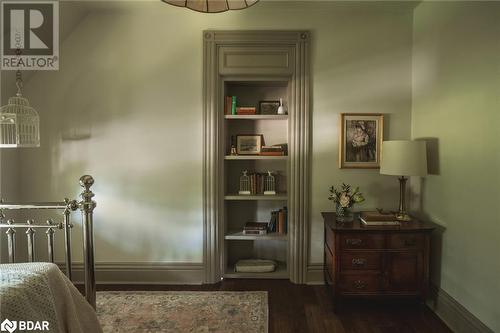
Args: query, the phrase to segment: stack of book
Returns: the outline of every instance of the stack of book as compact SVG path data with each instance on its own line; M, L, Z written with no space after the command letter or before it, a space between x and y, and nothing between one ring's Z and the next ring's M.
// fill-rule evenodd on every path
M288 220L287 207L283 207L282 209L276 211L272 211L271 214L271 218L268 227L269 232L273 232L285 234L287 233L288 225Z
M269 232L270 233L275 233L286 234L288 227L288 220L287 207L282 207L284 208L274 211L272 211L270 220L268 223L264 222L246 222L243 231L243 235L265 235Z
M285 153L282 146L280 145L274 145L272 146L262 146L260 155L267 156L281 156L285 155Z
M256 107L236 107L236 114L239 115L255 115L256 113Z
M263 235L267 234L268 228L268 223L262 222L247 222L244 227L243 232L244 235Z
M362 224L369 226L389 226L400 225L399 221L397 221L395 214L391 213L385 213L378 211L364 211L366 212L361 212L359 218Z

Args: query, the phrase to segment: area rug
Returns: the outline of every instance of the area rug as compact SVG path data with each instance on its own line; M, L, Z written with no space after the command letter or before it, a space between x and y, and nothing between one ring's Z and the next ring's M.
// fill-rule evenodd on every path
M226 333L268 333L268 296L266 291L250 292L205 292L179 291L131 292L97 292L97 313L104 332L128 332L141 333L152 332L187 333L217 332Z

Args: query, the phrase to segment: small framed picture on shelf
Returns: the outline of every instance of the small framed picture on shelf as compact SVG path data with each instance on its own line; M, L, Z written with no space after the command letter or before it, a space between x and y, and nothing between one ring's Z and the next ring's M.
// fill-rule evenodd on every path
M279 100L277 101L260 101L259 104L259 110L260 114L265 115L274 115L278 114L278 109L280 106L280 102Z
M236 140L236 151L238 155L259 155L261 152L261 148L264 143L263 135L237 135Z
M381 145L383 138L383 114L361 114L343 113L340 115L339 164L340 168L380 168L380 155Z

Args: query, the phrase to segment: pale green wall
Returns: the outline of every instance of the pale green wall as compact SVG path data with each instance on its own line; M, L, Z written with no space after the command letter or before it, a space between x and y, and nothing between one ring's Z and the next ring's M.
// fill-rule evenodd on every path
M156 2L103 2L87 4L88 13L61 45L61 70L57 72L38 72L26 83L28 96L40 112L42 123L42 149L21 153L22 187L24 200L57 200L61 194L77 195L75 182L82 173L95 175L98 206L96 213L96 259L103 262L163 261L202 262L202 30L207 29L308 29L312 31L312 105L313 119L312 174L311 263L321 263L323 233L320 212L333 209L327 198L329 185L347 181L360 186L368 199L365 207L394 207L397 200L397 182L393 178L380 176L376 170L339 170L337 166L338 114L342 112L377 112L386 114L386 138L402 139L410 137L412 5L408 3L273 3L265 0L248 10L206 15ZM63 125L91 135L88 139L77 140L61 140ZM61 2L63 25L75 26L64 22L66 13L75 2Z
M387 138L409 138L409 121L411 105L411 6L407 3L262 3L247 10L214 15L205 15L155 2L92 3L83 9L91 12L76 26L64 22L66 10L73 13L75 2L61 2L62 24L74 29L61 46L61 70L57 72L38 72L27 83L27 93L42 115L42 148L35 151L22 151L21 158L22 187L24 200L58 200L61 193L76 195L75 180L83 173L91 173L97 178L96 189L98 203L96 233L97 261L185 261L200 262L202 257L202 209L201 204L202 144L202 47L201 30L208 29L308 29L313 32L312 55L313 155L311 241L311 262L322 262L322 221L318 212L332 209L327 197L329 185L346 181L360 185L368 198L366 206L387 206L396 201L395 180L381 176L374 170L338 170L337 165L338 112L379 112L387 114ZM60 140L64 125L92 136L83 140Z
M17 149L0 149L0 197L6 201L14 201L20 199L19 182L19 174L18 170L19 160L19 154ZM16 91L15 80L15 72L10 71L8 72L0 71L0 83L11 81L11 84L0 84L0 101L2 101L2 107L7 101L8 97L14 95ZM7 243L4 235L0 233L0 262L5 262L7 257ZM12 214L7 214L7 218L16 218L18 215Z
M412 138L430 138L432 175L427 176L422 186L421 200L423 213L444 227L442 242L440 259L434 258L433 281L496 332L500 332L500 260L498 256L500 251L500 102L500 3L422 3L414 11L413 91Z

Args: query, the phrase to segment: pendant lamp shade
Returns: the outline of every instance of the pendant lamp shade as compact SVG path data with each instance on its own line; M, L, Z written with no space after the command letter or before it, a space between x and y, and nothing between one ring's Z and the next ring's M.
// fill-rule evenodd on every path
M164 2L173 5L181 7L185 7L195 11L207 13L217 13L226 11L231 10L238 10L247 8L253 5L260 0L161 0Z
M39 124L39 116L36 110L29 105L29 101L19 93L15 96L8 99L8 104L0 108L0 148L12 148L35 147L40 147Z

